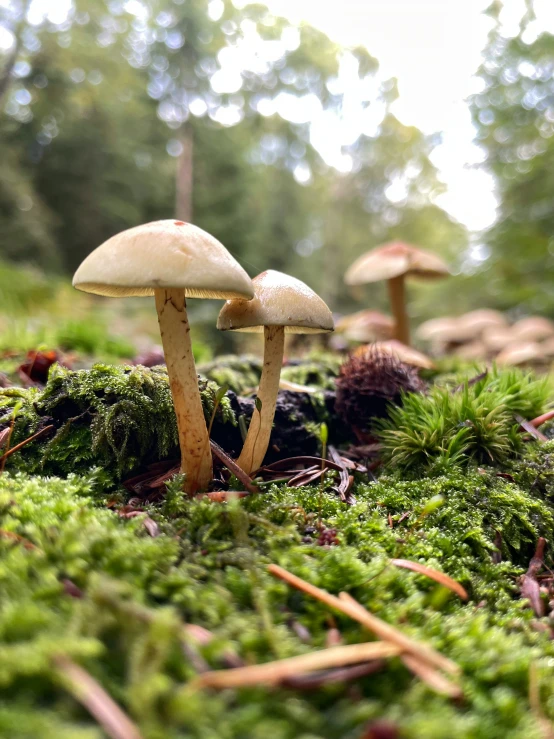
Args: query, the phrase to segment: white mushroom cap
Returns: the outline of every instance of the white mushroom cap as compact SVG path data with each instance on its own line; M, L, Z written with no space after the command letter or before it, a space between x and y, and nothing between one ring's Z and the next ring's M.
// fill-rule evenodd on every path
M445 277L450 274L447 266L441 258L427 251L403 242L391 242L378 247L362 255L350 266L345 275L345 282L349 285L359 285L384 280L388 280L403 275L424 278L436 278Z
M522 341L539 341L554 336L554 323L546 318L538 316L531 316L520 320L513 324L512 329L514 337Z
M466 313L458 318L460 330L469 338L477 338L481 336L484 330L493 327L506 327L508 323L504 315L498 311L490 309L479 309Z
M284 326L286 333L318 333L334 331L334 324L332 314L325 302L302 281L280 272L268 269L252 279L255 297L251 300L232 299L226 302L219 314L217 326L221 330L232 330L246 332L261 332L265 326Z
M497 355L495 361L499 365L506 365L517 366L534 363L539 363L547 361L547 357L539 344L534 342L514 342Z
M142 296L153 295L156 288L184 288L186 297L207 298L252 298L254 293L252 283L248 275L222 244L210 234L191 224L175 220L161 220L138 226L124 231L112 237L96 249L82 262L73 278L73 286L82 291L113 297Z
M460 336L459 331L459 323L457 318L447 316L439 318L431 319L419 325L416 331L416 336L423 341L443 342L458 341Z
M491 326L482 332L482 340L485 344L490 352L499 352L510 344L514 342L515 338L511 327L507 326Z
M392 337L394 330L394 321L392 318L374 310L362 310L350 315L344 316L335 323L335 330L339 333L343 333L348 340L367 343L372 341L388 339Z

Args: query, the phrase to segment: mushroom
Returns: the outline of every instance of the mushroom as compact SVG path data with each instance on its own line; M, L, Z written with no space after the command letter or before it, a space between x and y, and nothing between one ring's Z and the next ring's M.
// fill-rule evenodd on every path
M514 339L531 342L536 341L540 341L554 336L554 323L546 318L538 316L531 316L520 320L513 324L512 329Z
M410 343L409 321L406 308L404 279L408 276L427 278L439 278L449 275L449 271L442 259L424 250L402 242L391 242L378 247L362 255L350 266L345 275L345 284L353 286L384 280L388 281L389 296L392 310L395 321L395 338L406 345Z
M97 248L82 262L73 278L73 286L82 291L111 297L154 296L169 379L176 414L181 454L181 469L185 476L185 490L190 494L207 487L212 478L212 457L193 355L186 306L186 297L209 298L239 298L247 300L254 296L252 283L247 274L219 241L198 227L181 221L162 220L131 228L114 236Z
M547 361L547 357L539 344L531 341L514 342L502 350L496 357L495 362L501 366L514 366L543 364Z
M461 359L474 360L486 359L488 355L488 350L486 345L481 339L476 339L461 345L454 349L453 354Z
M489 353L494 354L501 351L516 339L510 326L491 326L485 329L482 334L482 341L486 346Z
M508 323L505 317L501 312L491 309L477 309L464 314L458 318L460 328L467 339L476 339L480 337L484 330L493 327L507 327Z
M388 339L392 337L394 329L394 323L393 319L377 311L371 310L363 310L356 313L342 317L335 325L335 330L339 333L343 333L346 338L352 341L367 343L372 341Z
M220 330L232 330L244 332L264 332L264 362L254 411L245 442L237 463L248 475L261 466L268 447L276 405L284 348L285 333L315 333L330 332L334 330L333 317L325 302L302 281L277 271L268 270L253 278L255 298L249 301L237 299L228 300L220 312L217 325Z

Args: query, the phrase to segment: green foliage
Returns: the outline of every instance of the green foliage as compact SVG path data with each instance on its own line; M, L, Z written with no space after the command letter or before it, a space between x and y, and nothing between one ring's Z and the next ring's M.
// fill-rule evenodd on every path
M537 32L534 27L533 1L521 5L518 33L508 37L503 33L499 3L491 5L490 14L494 21L479 72L482 85L479 93L472 97L471 108L479 146L486 157L485 165L495 178L495 188L499 198L498 220L484 237L491 256L483 266L480 281L482 292L500 307L508 309L518 304L524 312L543 312L553 315L554 307L551 286L554 274L553 242L554 216L550 197L554 184L554 124L552 119L550 101L554 89L550 67L550 60L554 51L554 36L548 32Z
M389 417L377 423L385 459L394 467L414 473L440 472L455 466L462 466L471 461L482 463L498 463L506 460L521 450L522 443L515 414L529 419L539 415L545 408L552 395L547 380L539 380L518 370L499 371L494 369L478 382L469 385L467 377L460 388L432 386L427 395L404 394L402 406L390 408Z
M8 424L12 417L12 409L18 401L23 400L22 407L16 416L12 440L14 444L26 438L48 422L56 426L55 435L46 443L38 440L10 458L10 464L32 470L65 475L71 472L84 472L92 466L101 466L105 473L116 480L139 465L178 455L178 440L176 422L166 369L162 367L147 368L126 366L116 367L97 364L90 370L73 371L56 365L51 371L44 391L8 389L0 391L0 424ZM200 381L201 396L207 423L213 414L218 387L214 382ZM214 414L220 423L237 423L228 398L222 397Z

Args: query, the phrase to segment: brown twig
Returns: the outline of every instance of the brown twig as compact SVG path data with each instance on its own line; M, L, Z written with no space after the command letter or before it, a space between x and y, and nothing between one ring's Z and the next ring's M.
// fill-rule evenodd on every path
M61 655L54 658L54 662L58 672L68 690L81 705L85 707L111 739L142 739L142 735L137 727L91 675L69 658Z
M540 427L544 423L554 418L554 410L551 410L531 420L529 423L536 428Z
M13 447L8 449L0 458L0 463L2 466L2 471L6 459L13 454L29 443L35 440L49 431L55 428L54 425L49 425L42 428L42 429Z
M350 596L344 593L337 597L303 580L277 565L272 564L268 566L269 573L283 580L295 588L348 615L361 623L383 640L391 642L404 651L415 654L421 659L438 668L453 674L459 673L459 666L439 653L431 647L414 641L396 629L372 614L355 601L356 605L352 604Z
M463 586L445 574L432 568L410 560L400 559L391 559L391 563L398 567L405 568L426 576L434 580L455 593L463 600L468 601L468 595Z
M257 487L253 485L251 478L240 468L232 458L228 456L218 444L212 440L210 441L212 452L223 464L231 473L235 475L249 492L254 493L259 493Z
M207 687L223 689L240 687L262 683L271 684L278 684L290 677L294 677L301 673L314 671L390 657L398 655L401 650L393 644L382 642L365 643L334 647L294 657L258 665L253 665L230 670L221 670L204 673L193 679L188 685L193 688L202 688Z

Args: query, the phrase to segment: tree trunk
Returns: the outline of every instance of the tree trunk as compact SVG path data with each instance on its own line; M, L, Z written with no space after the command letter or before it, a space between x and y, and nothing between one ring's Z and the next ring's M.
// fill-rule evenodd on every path
M190 223L193 216L193 132L190 123L185 123L182 128L180 142L183 148L177 160L176 181L176 193L175 214L177 219Z

